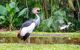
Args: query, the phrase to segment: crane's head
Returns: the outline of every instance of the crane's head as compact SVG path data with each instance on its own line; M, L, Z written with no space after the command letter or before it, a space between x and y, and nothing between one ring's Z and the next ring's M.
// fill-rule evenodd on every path
M36 7L32 9L32 13L36 14L40 13L40 8Z

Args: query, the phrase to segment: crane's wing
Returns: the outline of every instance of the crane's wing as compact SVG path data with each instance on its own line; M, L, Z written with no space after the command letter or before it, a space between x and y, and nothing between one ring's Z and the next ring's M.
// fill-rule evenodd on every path
M22 24L21 28L25 27L29 27L27 26L31 25L31 22L32 24L34 20L33 19L31 20L26 21Z

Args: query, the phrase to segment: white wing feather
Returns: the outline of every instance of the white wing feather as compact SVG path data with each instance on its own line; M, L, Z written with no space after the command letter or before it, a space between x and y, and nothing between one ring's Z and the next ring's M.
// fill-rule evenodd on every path
M27 27L23 27L20 34L21 36L25 36L26 33L32 33L33 29L34 31L35 26L36 26L34 22L29 26Z

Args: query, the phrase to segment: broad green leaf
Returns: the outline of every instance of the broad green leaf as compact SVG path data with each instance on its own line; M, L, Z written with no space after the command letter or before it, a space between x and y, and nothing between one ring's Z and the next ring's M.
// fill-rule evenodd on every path
M8 11L8 13L11 9L9 5L10 4L6 4L6 8Z
M17 6L15 9L15 12L19 12L19 8Z
M26 8L25 8L19 12L18 17L23 15L26 14L26 13L28 9Z
M9 13L10 11L14 10L15 14L17 12L19 12L19 8L15 6L14 7L12 3L15 3L13 2L10 4L6 4L6 7ZM13 8L14 8L15 9L13 9Z
M3 15L7 15L7 11L6 7L5 7L1 5L0 6L0 14Z

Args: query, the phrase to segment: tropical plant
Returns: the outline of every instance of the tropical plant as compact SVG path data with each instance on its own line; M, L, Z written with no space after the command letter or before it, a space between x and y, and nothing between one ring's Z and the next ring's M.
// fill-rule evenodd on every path
M0 21L0 25L1 24L9 28L9 30L11 30L15 28L14 26L16 26L20 24L22 22L21 17L22 15L24 19L24 14L25 16L27 12L27 8L25 8L21 10L18 10L20 9L16 6L19 5L15 2L10 2L12 3L6 4L6 6L4 6L0 5L0 16L1 14L0 19L4 21Z

